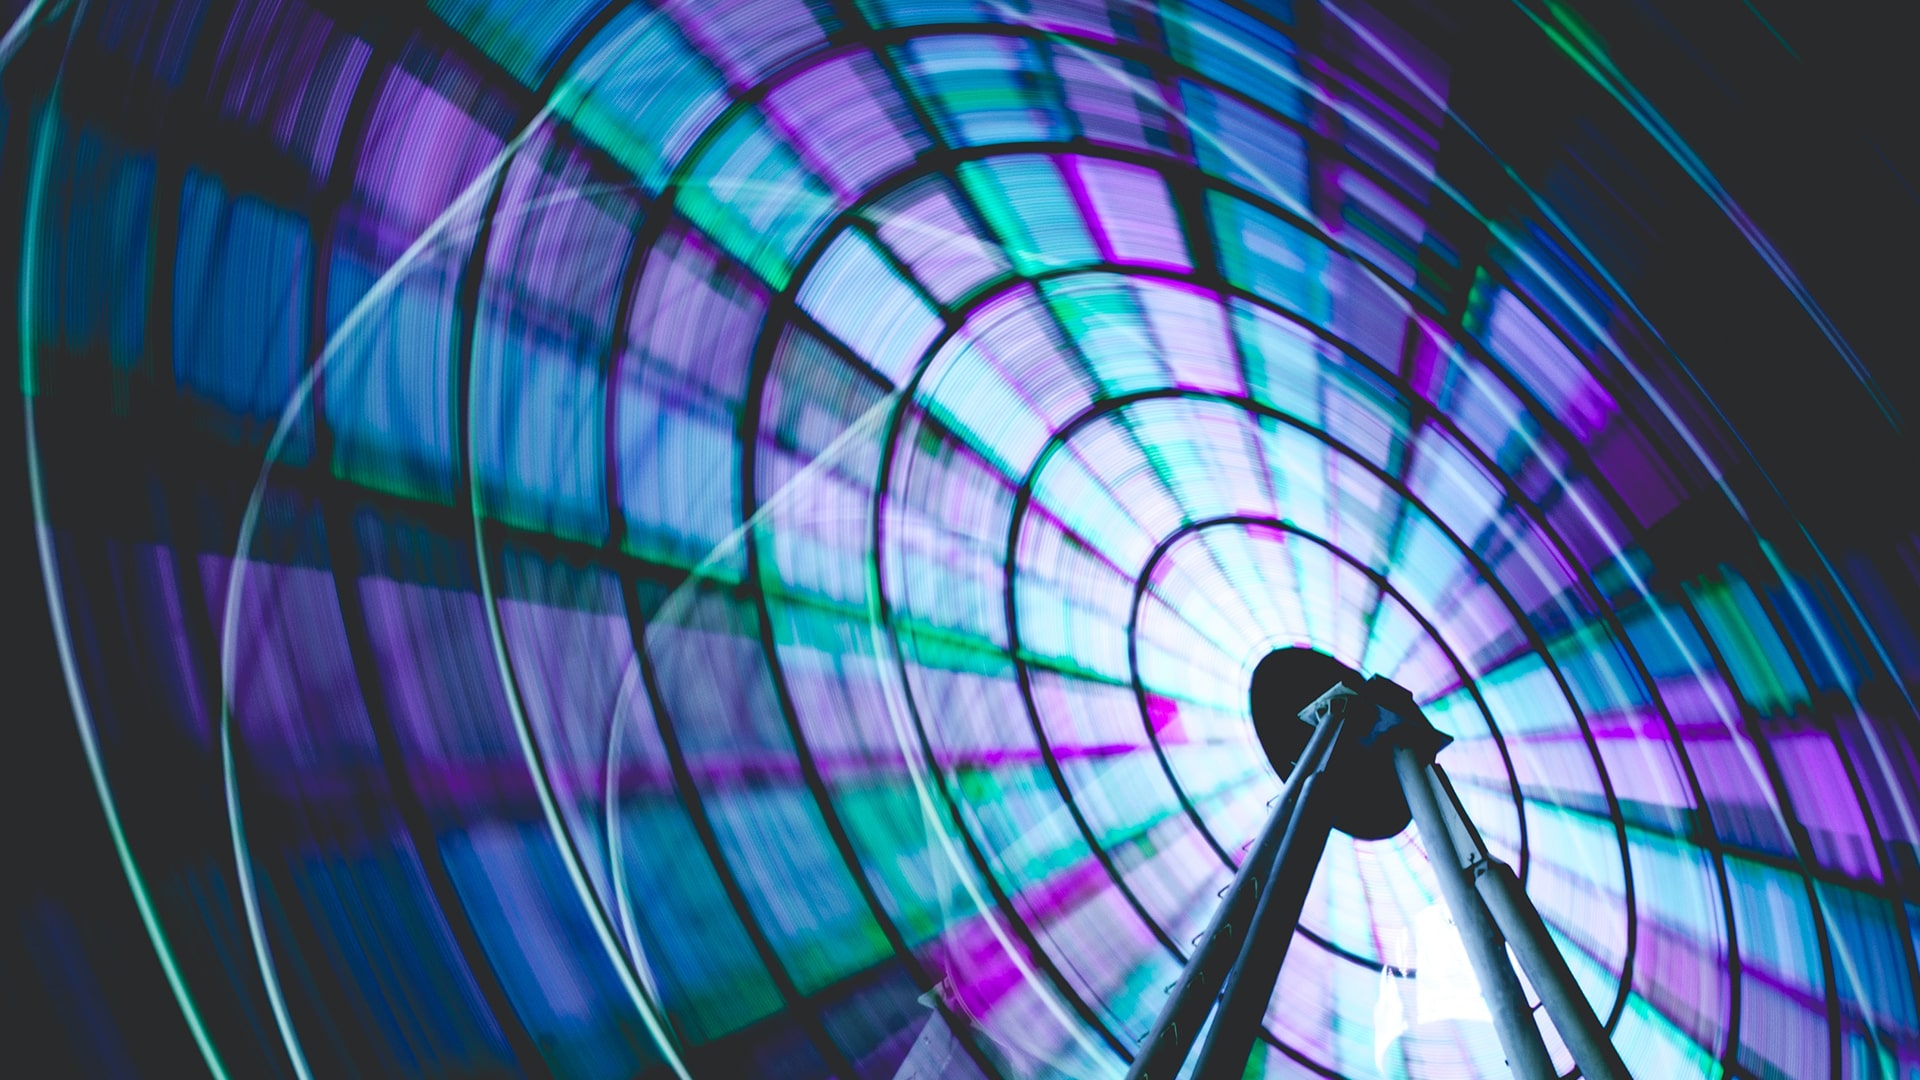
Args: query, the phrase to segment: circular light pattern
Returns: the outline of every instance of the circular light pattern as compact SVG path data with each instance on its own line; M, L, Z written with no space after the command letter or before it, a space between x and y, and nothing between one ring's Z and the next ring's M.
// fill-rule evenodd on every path
M25 192L18 294L30 471L47 592L83 750L146 936L202 1062L214 1075L1113 1076L1125 1068L1280 788L1248 721L1247 680L1269 650L1305 645L1408 686L1454 743L1441 758L1492 849L1514 864L1635 1076L1895 1076L1920 1068L1915 959L1914 635L1869 561L1838 569L1805 529L1761 529L1725 477L1737 434L1707 406L1615 275L1450 105L1446 51L1362 4L1098 0L436 1L392 13L282 0L167 6L116 2L28 7L5 39L7 152ZM1335 836L1318 871L1248 1076L1502 1077L1506 1071L1416 829L1380 841ZM1738 208L1567 11L1521 7L1733 217ZM1812 297L1779 259L1768 263L1818 322ZM98 462L96 439L138 456Z

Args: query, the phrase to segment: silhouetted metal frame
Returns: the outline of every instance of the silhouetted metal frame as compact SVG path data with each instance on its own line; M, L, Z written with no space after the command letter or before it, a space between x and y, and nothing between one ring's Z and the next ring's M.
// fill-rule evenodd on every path
M1215 998L1235 966L1250 935L1257 908L1275 883L1280 855L1307 777L1318 773L1345 722L1343 701L1338 715L1329 710L1302 751L1294 773L1288 778L1269 818L1204 931L1199 948L1189 958L1126 1075L1126 1080L1164 1080L1176 1074L1201 1030Z
M1737 1032L1739 987L1738 968L1739 961L1728 893L1723 860L1725 851L1733 851L1747 858L1756 854L1737 848L1728 848L1714 839L1709 824L1701 836L1689 838L1712 858L1720 881L1723 913L1727 916L1726 932L1729 964L1733 969L1730 979L1730 1015L1727 1019L1730 1038L1729 1045L1723 1056L1730 1058L1738 1039L1731 1037ZM1657 686L1646 674L1646 668L1631 640L1625 636L1620 627L1617 614L1609 604L1602 603L1597 606L1603 619L1607 621L1616 641L1628 655L1634 668L1642 677L1669 729L1681 767L1685 773L1688 784L1695 796L1696 814L1704 818L1710 811L1707 803L1700 795L1699 782L1673 722L1671 714L1661 700ZM1803 840L1796 836L1796 858L1789 860L1774 860L1762 855L1756 860L1796 872L1806 879L1815 920L1822 920L1819 900L1811 894L1814 880L1833 881L1855 889L1862 889L1861 883L1833 877L1822 869L1813 859ZM465 60L477 67L492 69L495 65L457 33L446 31L432 35L436 38L444 37ZM963 24L953 27L922 27L908 28L912 33L905 35L916 37L924 34L960 30L971 33L993 33L1002 30L1018 33L1024 32L1013 28L997 28L973 24ZM1833 1012L1837 1008L1836 991L1831 974L1828 974L1826 987L1830 1017L1830 1041L1837 1048L1839 1032ZM150 329L163 325L170 304L154 305ZM589 27L569 48L569 55L575 55L591 37L594 27ZM1825 968L1831 969L1830 947L1826 939L1829 935L1821 933L1821 945ZM1595 488L1610 504L1618 502L1618 495L1604 484ZM1157 71L1173 66L1162 57L1157 65L1151 57L1139 57L1140 62L1146 63ZM1566 442L1561 444L1571 450L1576 461L1584 461L1584 452L1577 442ZM1902 933L1902 949L1911 970L1913 965L1911 944ZM1759 732L1749 727L1750 739L1766 754L1765 744ZM903 31L883 31L872 34L876 44L884 38L901 35ZM1777 793L1782 784L1776 769L1769 768L1771 785ZM1510 382L1510 375L1496 366L1489 369L1495 378ZM1902 906L1895 902L1893 906L1897 922L1905 923L1906 914ZM162 242L155 255L164 261L170 244ZM1865 888L1865 894L1885 899L1888 895L1885 891ZM349 636L358 639L364 631L349 622ZM1585 578L1584 566L1575 559L1568 564ZM815 53L803 58L808 65L817 61L824 53ZM437 24L437 20L422 9L421 16L424 21ZM602 17L608 17L622 5L609 5ZM1669 452L1656 440L1653 444L1664 457ZM1724 662L1716 652L1713 659L1724 672ZM1546 536L1557 539L1552 530L1543 526ZM555 65L554 71L564 70L566 65L564 61ZM1548 325L1557 336L1561 333L1550 320ZM1119 51L1106 43L1099 43L1101 47L1114 51ZM1610 1021L1617 1019L1619 1009L1617 1004ZM1545 421L1552 431L1552 420L1549 416ZM1496 470L1495 475L1504 480L1505 474ZM1886 858L1884 849L1878 852L1882 861ZM1690 611L1692 607L1683 600L1681 605ZM1849 765L1851 774L1851 757L1843 756ZM1869 814L1868 820L1871 826L1877 825ZM1325 148L1311 143L1317 152ZM1631 523L1631 517L1623 515L1622 520ZM1489 268L1489 272L1498 276L1497 269ZM915 100L912 95L907 95L908 103ZM374 502L383 503L387 500L375 498ZM356 640L356 653L362 643ZM1794 655L1797 661L1800 655L1796 649ZM1183 72L1183 76L1191 77L1191 73ZM618 497L609 495L609 502ZM1630 981L1623 977L1622 985ZM368 78L375 74L369 69ZM769 77L768 83L777 81ZM885 55L883 49L877 55ZM689 160L697 155L689 154ZM428 517L435 516L429 510ZM163 177L167 170L161 169ZM1857 777L1853 783L1858 787ZM548 544L539 544L543 549ZM505 84L511 86L511 79Z

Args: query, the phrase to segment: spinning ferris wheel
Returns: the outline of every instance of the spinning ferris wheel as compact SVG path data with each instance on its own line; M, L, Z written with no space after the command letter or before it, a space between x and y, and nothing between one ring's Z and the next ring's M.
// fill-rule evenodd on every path
M1054 1077L1905 1077L1919 1070L1920 555L1911 508L1913 384L1895 288L1780 193L1818 190L1900 252L1917 227L1899 125L1821 18L1771 7L1326 0L425 0L33 0L0 37L4 300L19 361L23 607L21 759L33 808L16 934L41 1075L1001 1078ZM1824 93L1849 100L1812 133L1830 179L1775 165L1754 115Z

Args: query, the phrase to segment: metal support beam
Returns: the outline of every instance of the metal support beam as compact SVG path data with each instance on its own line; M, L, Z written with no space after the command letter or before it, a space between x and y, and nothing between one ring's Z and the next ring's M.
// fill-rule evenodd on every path
M1307 776L1274 864L1271 886L1261 898L1240 957L1228 977L1225 991L1194 1070L1194 1080L1238 1080L1243 1074L1299 920L1306 896L1333 827L1333 806L1323 769Z
M1442 769L1433 765L1431 780L1470 842L1471 869L1476 891L1518 958L1522 968L1586 1080L1632 1080L1615 1047L1538 912L1510 866L1487 851Z
M1242 953L1247 928L1255 922L1257 906L1279 867L1280 852L1306 778L1320 769L1343 725L1344 701L1319 724L1275 802L1272 813L1204 933L1198 948L1191 956L1126 1075L1128 1080L1171 1080L1179 1072L1223 985Z
M1514 873L1506 863L1496 860L1484 864L1476 877L1476 888L1518 957L1522 967L1586 1080L1629 1080L1628 1073L1614 1045Z
M1491 855L1435 757L1452 739L1432 727L1406 689L1377 676L1360 683L1359 674L1336 665L1341 680L1291 719L1293 710L1324 673L1300 650L1280 650L1263 661L1253 680L1252 707L1269 760L1288 777L1274 809L1127 1072L1127 1080L1175 1080L1202 1028L1207 1032L1193 1069L1194 1080L1238 1080L1247 1066L1315 874L1334 828L1360 839L1391 836L1415 822L1515 1080L1559 1080L1513 961L1516 956L1586 1080L1633 1080L1541 918L1508 865Z
M1490 915L1471 883L1428 773L1429 766L1404 744L1394 750L1394 765L1425 848L1432 861L1440 891L1458 929L1508 1063L1517 1080L1557 1080L1557 1075L1502 939Z

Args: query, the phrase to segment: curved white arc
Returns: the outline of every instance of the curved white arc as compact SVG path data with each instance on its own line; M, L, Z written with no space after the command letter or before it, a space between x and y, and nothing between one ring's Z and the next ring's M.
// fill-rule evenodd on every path
M204 1064L216 1080L228 1080L230 1075L187 986L127 837L118 802L111 790L95 724L77 666L71 630L61 596L59 558L48 511L44 477L37 442L34 376L37 344L34 340L35 271L48 167L65 70L63 60L37 119L22 228L18 322L24 437L35 538L43 586L64 683L95 795L100 805L122 875L126 879L142 925L172 995ZM18 19L5 39L12 50L22 43L40 6L37 0ZM69 31L68 45L87 7L81 0ZM0 71L12 54L0 54Z
M625 711L622 707L629 699L640 678L639 660L633 656L625 667L612 712L603 801L605 808L605 831L609 871L615 895L614 913L620 922L629 956L651 999L657 1002L661 1000L660 991L638 936L637 924L626 882L624 848L620 838L618 794L619 728Z
M286 1003L265 929L253 875L252 861L243 829L236 772L233 762L230 713L224 707L219 728L224 793L231 842L249 936L263 979L275 1022L295 1073L302 1080L313 1080L312 1073Z

